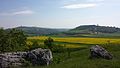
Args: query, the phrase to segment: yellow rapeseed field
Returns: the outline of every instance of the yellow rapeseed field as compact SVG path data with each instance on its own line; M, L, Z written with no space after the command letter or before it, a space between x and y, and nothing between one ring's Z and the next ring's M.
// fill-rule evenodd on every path
M116 39L106 38L88 38L74 37L64 37L66 38L62 37L50 37L54 39L54 41L61 42L75 43L79 43L88 44L100 44L113 43L120 43L120 39ZM33 37L28 37L28 39L30 39L35 40L33 39L40 40L44 40L48 38L47 36L37 36Z

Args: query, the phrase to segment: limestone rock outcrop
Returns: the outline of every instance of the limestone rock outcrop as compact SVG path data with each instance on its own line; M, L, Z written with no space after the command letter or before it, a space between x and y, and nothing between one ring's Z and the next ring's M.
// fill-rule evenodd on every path
M28 61L32 63L34 65L49 65L52 61L52 57L53 59L51 50L47 49L43 49L39 48L37 49L36 49L26 52L12 52L0 54L0 68L7 68L11 66L22 66L24 63L24 61Z
M99 58L99 57L110 60L111 59L114 57L106 50L102 47L98 45L95 46L92 46L90 49L91 56L89 57L94 58Z

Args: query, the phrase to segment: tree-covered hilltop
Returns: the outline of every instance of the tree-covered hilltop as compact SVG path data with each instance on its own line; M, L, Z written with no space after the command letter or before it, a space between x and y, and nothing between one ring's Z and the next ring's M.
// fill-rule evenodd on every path
M21 27L17 27L15 28L23 31L27 34L30 35L48 35L55 34L69 30L67 29L55 29L47 28L33 27L19 26Z
M72 29L67 32L69 35L69 33L74 34L72 33L77 34L91 34L104 33L119 33L120 32L120 28L114 27L105 26L93 25L81 25L83 26L79 26L73 29Z

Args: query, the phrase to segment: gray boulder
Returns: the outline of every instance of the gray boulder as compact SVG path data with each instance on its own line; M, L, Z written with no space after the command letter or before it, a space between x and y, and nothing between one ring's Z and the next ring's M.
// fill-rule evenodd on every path
M0 68L9 68L10 66L17 67L24 65L25 61L29 61L34 65L49 65L51 63L53 56L52 58L52 54L51 50L47 49L43 49L39 48L38 49L32 50L28 52L12 52L0 54Z
M33 65L49 65L51 63L53 56L52 58L52 53L50 49L43 49L40 48L33 50L29 52L28 52L26 57L30 60Z
M94 46L93 46L90 48L91 56L89 57L94 58L101 58L99 57L110 60L111 59L113 58L111 54L106 50L102 47L98 45Z
M23 63L23 59L24 61L23 57L22 57L24 53L27 53L25 52L10 52L8 53L0 54L0 68L7 68L11 66L17 67L15 66L21 66Z

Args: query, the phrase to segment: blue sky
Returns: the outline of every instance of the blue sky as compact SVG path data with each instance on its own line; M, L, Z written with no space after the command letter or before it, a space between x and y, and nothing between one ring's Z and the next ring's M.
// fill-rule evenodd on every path
M120 0L0 0L0 27L8 28L20 26L35 26L39 27L54 28L73 28L80 25L95 25L97 24L107 26L113 26L120 27Z

